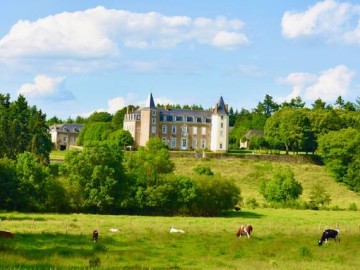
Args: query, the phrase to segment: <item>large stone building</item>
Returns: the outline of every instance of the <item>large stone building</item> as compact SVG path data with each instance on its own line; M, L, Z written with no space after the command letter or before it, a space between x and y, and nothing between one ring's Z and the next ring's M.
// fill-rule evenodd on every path
M161 138L164 143L171 149L183 150L206 149L216 152L228 152L228 147L229 119L227 106L221 96L219 101L215 106L213 110L190 110L178 109L156 108L151 92L146 103L145 107L139 109L131 112L128 111L124 118L124 130L128 130L134 138L135 146L145 146L149 139L155 137Z
M58 124L50 127L51 140L55 148L58 149L62 150L69 149L77 144L77 139L81 130L84 126L81 124Z

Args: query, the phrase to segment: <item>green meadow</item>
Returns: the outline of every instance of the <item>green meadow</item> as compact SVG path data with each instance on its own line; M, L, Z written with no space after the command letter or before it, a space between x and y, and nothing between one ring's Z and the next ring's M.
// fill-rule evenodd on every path
M213 172L234 180L241 189L241 194L245 202L250 198L256 199L260 206L254 209L243 206L240 212L230 211L219 217L214 218L198 217L175 217L73 214L47 214L0 212L0 230L13 232L16 236L12 239L0 238L0 269L88 269L92 268L109 269L291 269L360 269L360 212L347 210L351 204L360 207L360 196L334 181L325 168L311 163L293 162L261 161L237 158L200 159L173 157L176 167L175 174L192 176L195 166L209 166ZM279 166L289 166L293 170L296 180L302 184L304 190L299 200L308 201L312 185L318 182L325 186L332 199L328 210L309 210L263 208L265 202L257 190L261 179L268 179ZM325 228L340 228L341 243L332 242L319 248L317 242ZM236 238L235 233L241 224L251 224L254 228L252 238ZM170 226L185 230L185 234L169 234ZM97 243L92 242L92 232L95 228L99 231L99 239ZM63 152L55 152L52 157L59 163L63 158ZM117 228L119 232L111 232L109 228Z
M1 213L0 228L17 234L13 239L0 238L0 269L83 269L97 266L103 269L360 269L360 221L358 211L322 211L279 209L258 209L252 210L244 209L239 212L229 212L227 216L217 218L121 216L73 214L68 215L58 214L39 214ZM341 243L332 242L320 247L316 244L323 229L338 227L341 231ZM235 234L240 224L252 224L254 229L252 238L236 238ZM170 226L185 230L185 234L169 234ZM99 239L97 243L92 242L92 229L99 229ZM109 228L117 228L120 232L111 232Z

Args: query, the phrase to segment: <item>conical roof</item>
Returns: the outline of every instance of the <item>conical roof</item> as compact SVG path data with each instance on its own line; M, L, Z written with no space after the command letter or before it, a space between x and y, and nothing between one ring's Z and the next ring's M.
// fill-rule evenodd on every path
M154 100L152 94L153 93L149 93L149 95L146 101L145 106L147 108L155 108L155 105Z
M221 96L218 103L217 104L217 112L219 113L223 113L227 114L227 112L228 114L227 109L222 96Z

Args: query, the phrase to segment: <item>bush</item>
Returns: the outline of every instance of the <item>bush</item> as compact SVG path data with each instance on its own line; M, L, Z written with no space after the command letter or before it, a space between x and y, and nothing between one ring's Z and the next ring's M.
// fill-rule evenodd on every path
M259 203L257 202L255 198L251 197L249 197L246 202L246 206L252 209L254 209L258 207L259 207Z
M194 167L194 172L200 175L214 175L210 168L210 167L198 165L195 169Z
M358 209L357 205L355 203L351 203L348 208L349 211L357 211Z
M277 203L283 203L295 200L302 194L302 187L300 183L295 180L294 175L290 168L281 168L277 171L275 173L273 177L270 181L262 181L260 184L260 192L268 202Z

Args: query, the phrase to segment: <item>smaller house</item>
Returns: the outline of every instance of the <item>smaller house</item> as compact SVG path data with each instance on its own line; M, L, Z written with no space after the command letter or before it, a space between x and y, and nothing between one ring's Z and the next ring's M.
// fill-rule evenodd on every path
M240 139L240 148L246 149L250 149L251 137L258 136L264 136L264 131L262 130L253 129L251 130L250 130L245 134L243 138Z
M57 124L50 127L51 140L53 144L56 149L64 150L69 149L73 146L76 146L77 142L77 139L84 125L80 124Z

